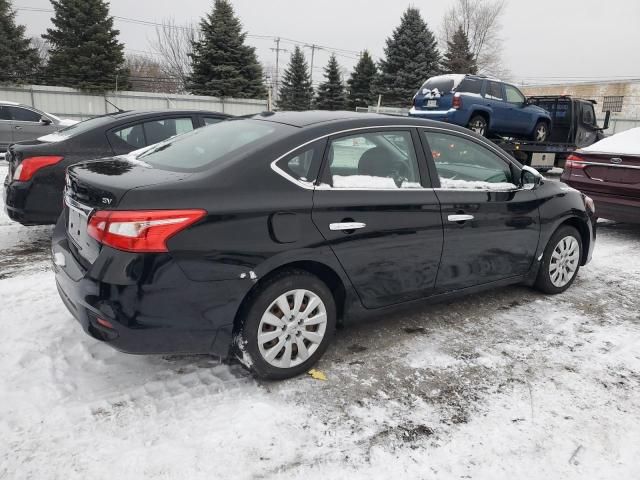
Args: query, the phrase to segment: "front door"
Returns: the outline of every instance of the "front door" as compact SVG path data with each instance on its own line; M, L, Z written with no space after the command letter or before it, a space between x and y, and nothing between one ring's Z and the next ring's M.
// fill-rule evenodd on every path
M434 161L430 165L433 177L438 177L441 186L435 189L442 208L442 219L444 227L444 242L442 258L436 284L436 292L451 291L501 280L526 274L531 267L538 246L540 225L537 199L534 189L516 187L519 170L503 155L466 134L457 134L437 129L421 130L427 155Z
M505 99L508 105L508 111L509 120L506 127L505 133L510 133L520 135L528 135L533 131L534 127L535 119L530 111L525 107L527 106L525 97L518 89L508 84L504 84L505 92Z
M490 122L490 128L493 133L506 133L509 129L508 119L511 106L505 101L503 87L502 83L494 81L487 81L486 84L485 98L486 104L490 107L492 112Z
M0 154L4 154L7 148L13 141L13 127L11 117L9 110L6 106L0 105Z
M314 192L313 222L327 241L349 277L365 308L376 308L428 296L434 289L442 248L442 225L438 201L429 184L422 149L416 149L417 135L410 129L387 128L331 137L326 150L321 184Z
M11 113L13 122L13 141L17 142L35 139L53 132L59 128L54 124L46 125L41 122L42 114L27 108L16 106L10 106L9 109Z

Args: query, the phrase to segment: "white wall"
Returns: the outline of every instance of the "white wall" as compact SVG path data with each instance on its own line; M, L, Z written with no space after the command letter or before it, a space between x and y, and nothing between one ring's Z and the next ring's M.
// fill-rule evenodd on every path
M111 102L123 110L155 110L178 109L198 109L222 112L234 115L244 115L263 112L268 109L267 100L221 98L202 96L166 94L122 91L116 94L111 92L104 95L90 94L69 88L48 86L8 86L0 85L0 100L12 101L28 105L58 116L80 120L116 111L114 107L108 104L106 100Z

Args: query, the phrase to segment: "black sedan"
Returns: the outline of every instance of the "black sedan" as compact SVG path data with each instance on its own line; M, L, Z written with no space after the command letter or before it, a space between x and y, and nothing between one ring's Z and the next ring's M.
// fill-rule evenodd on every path
M88 334L123 351L133 353L205 353L236 356L261 377L276 379L303 373L318 360L328 346L337 323L413 302L441 299L522 282L552 294L566 291L591 256L595 240L593 203L589 198L558 182L547 181L477 135L461 128L427 120L332 112L280 113L224 122L164 142L137 157L81 163L68 169L64 211L53 234L52 253L60 297Z
M162 141L172 136L191 131L202 126L219 122L230 117L220 113L204 111L169 110L150 112L132 111L111 114L93 118L31 141L25 141L11 145L5 157L9 164L9 172L4 183L5 208L9 217L25 225L55 224L61 212L65 170L68 166L80 161L126 154Z

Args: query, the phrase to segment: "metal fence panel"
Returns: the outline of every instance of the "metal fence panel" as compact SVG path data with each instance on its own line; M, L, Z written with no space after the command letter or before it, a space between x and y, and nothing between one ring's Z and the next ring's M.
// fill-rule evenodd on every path
M205 96L164 94L126 91L102 95L90 94L64 87L42 86L33 85L25 86L9 86L1 85L0 90L0 100L12 101L31 106L58 116L80 120L116 111L110 102L125 110L199 109L223 112L233 115L244 115L262 112L268 109L267 99L238 99L209 97Z

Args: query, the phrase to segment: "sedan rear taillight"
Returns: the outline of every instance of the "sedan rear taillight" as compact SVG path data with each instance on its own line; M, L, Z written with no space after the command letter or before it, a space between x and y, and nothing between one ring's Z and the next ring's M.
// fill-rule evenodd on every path
M587 165L583 157L576 154L572 154L567 157L565 164L565 168L576 169L583 170Z
M114 211L103 210L95 212L90 218L87 229L90 236L102 244L120 250L139 253L168 252L166 242L171 237L203 218L207 213L203 210L162 210L140 211Z
M58 163L63 160L64 157L60 156L39 156L37 157L33 157L25 158L16 169L14 173L13 178L18 181L29 181L37 171L41 169Z
M460 93L455 93L453 97L452 103L452 107L455 109L461 109L463 105L462 100Z

